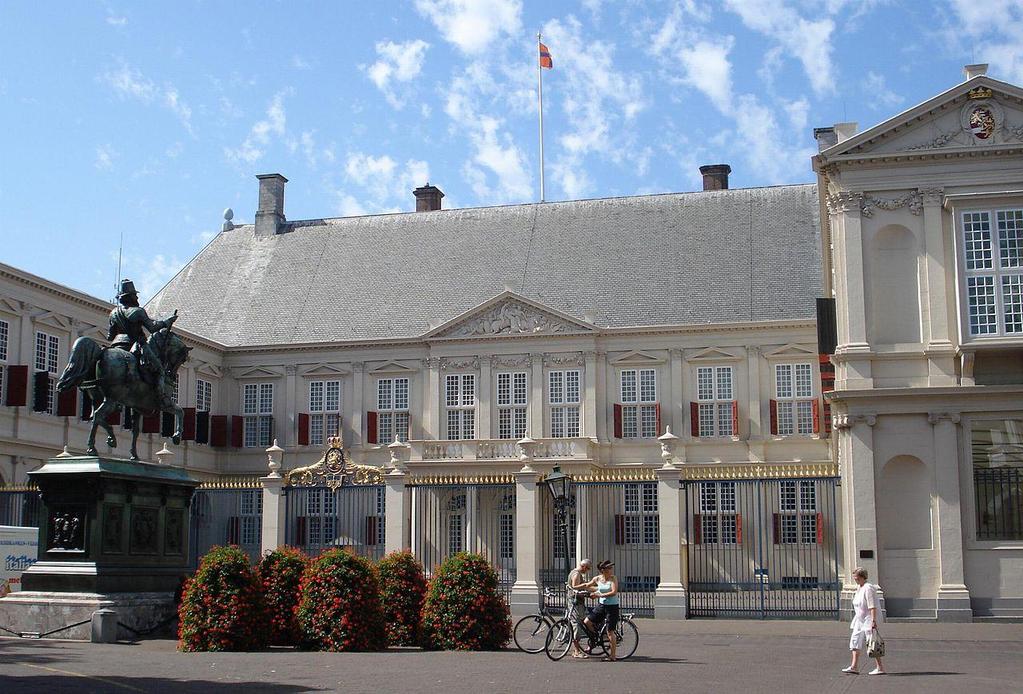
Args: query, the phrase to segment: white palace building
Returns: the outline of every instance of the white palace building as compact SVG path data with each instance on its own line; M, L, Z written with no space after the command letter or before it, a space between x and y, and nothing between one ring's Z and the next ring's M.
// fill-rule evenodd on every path
M415 191L416 213L287 221L283 175L260 175L256 223L225 228L146 305L153 318L181 311L175 328L193 349L177 380L177 400L185 412L185 438L170 460L204 481L192 504L193 553L229 541L257 554L284 543L315 551L342 544L371 556L410 546L429 569L460 549L483 552L495 563L514 612L534 609L540 587L562 583L566 549L554 530L543 480L555 465L574 478L568 557L614 558L628 609L660 617L838 616L854 565L866 566L882 587L889 616L951 620L1023 615L1023 89L984 76L984 66L969 66L966 82L863 133L850 123L817 129L816 184L729 190L727 165L703 166L704 190L698 192L453 210L441 209L442 191L429 184ZM26 474L60 451L83 452L90 413L77 396L55 394L53 385L77 336L104 338L111 304L0 263L0 524L41 523ZM335 435L364 483L338 488L318 463ZM140 455L150 461L164 444L165 422L152 415L141 420Z

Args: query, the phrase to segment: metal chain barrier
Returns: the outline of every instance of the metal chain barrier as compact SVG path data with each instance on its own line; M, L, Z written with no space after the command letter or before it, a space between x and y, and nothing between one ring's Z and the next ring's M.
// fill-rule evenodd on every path
M20 638L36 639L40 639L55 633L83 625L91 623L91 616L90 618L79 622L61 627L44 633L30 632L14 632L4 627L0 626L0 630Z

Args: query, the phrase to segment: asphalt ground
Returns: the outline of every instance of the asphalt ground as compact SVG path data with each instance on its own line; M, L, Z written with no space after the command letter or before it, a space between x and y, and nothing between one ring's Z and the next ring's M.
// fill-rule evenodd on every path
M641 638L636 654L628 661L614 663L566 658L559 662L513 650L486 653L424 652L414 649L395 649L379 653L309 653L280 649L257 653L178 653L174 641L160 640L105 645L49 640L0 639L0 691L4 694L66 692L306 692L313 691L380 692L833 692L1023 692L1023 624L887 624L882 627L888 651L886 676L850 675L839 672L848 662L848 628L843 623L823 622L693 620L682 622L638 620Z

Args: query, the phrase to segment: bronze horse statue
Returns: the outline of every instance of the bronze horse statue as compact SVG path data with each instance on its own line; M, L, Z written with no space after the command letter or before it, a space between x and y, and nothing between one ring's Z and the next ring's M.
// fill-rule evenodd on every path
M130 409L133 423L130 457L134 462L139 459L136 448L142 412L160 412L173 413L175 417L175 428L172 438L174 444L180 444L183 424L183 410L177 405L168 389L147 383L140 374L138 359L134 353L117 347L104 348L95 340L83 336L75 341L69 362L56 386L60 392L76 387L89 395L93 403L92 424L87 446L87 455L98 455L95 445L96 431L101 425L107 434L107 445L114 449L117 444L114 432L107 420L112 413L123 407L127 417ZM178 369L186 360L191 349L168 327L151 333L147 344L159 357L165 368L162 381L171 384Z

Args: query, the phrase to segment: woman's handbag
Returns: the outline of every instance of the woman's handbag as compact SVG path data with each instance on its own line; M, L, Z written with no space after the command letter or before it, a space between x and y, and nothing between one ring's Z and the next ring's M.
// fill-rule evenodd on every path
M867 639L867 655L871 658L881 658L885 656L885 642L876 630L871 630Z

